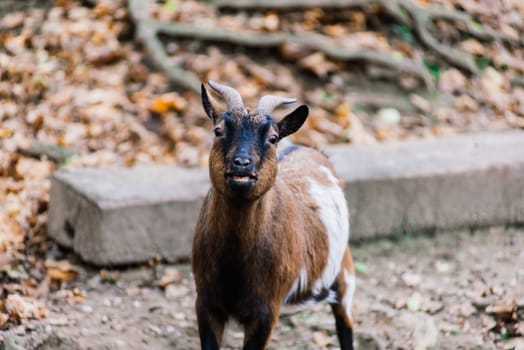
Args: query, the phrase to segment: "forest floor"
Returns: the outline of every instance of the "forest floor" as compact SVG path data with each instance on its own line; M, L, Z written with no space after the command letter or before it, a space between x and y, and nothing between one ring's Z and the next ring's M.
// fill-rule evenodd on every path
M524 50L519 33L524 31L524 3L520 0L413 0L420 14L437 6L467 13L469 20L434 19L430 37L471 56L475 63L476 75L451 63L421 41L420 28L377 5L344 9L229 9L218 6L228 0L98 1L55 0L35 1L4 0L0 2L0 348L59 348L60 341L64 348L196 348L198 343L193 310L194 289L187 266L156 265L157 278L150 267L111 271L89 267L62 252L47 238L47 214L51 173L65 167L140 166L146 164L205 166L213 136L211 125L202 110L199 93L179 87L174 89L166 72L153 71L146 63L151 54L134 39L138 31L127 4L148 3L145 13L159 26L177 22L180 29L202 24L208 38L216 28L257 36L282 33L318 35L343 51L374 52L373 57L359 56L350 60L330 56L323 47L284 42L274 47L260 48L190 36L161 35L167 61L204 81L211 79L238 88L248 106L254 106L260 96L267 93L293 97L312 106L308 122L295 137L295 141L322 148L333 143L363 144L485 130L498 131L524 128ZM523 348L523 240L522 229L441 235L434 239L419 238L372 242L355 247L359 281L355 305L355 331L361 349L386 348L425 348L426 339L444 349L483 347ZM282 318L272 344L273 348L336 347L332 320L321 305L313 311ZM467 28L492 28L506 37L496 40L475 38ZM419 67L408 75L397 67L399 59ZM228 344L240 344L239 332L230 333ZM377 65L372 58L393 57Z
M354 245L352 250L356 261L358 284L354 304L356 349L524 349L524 228L493 228L440 233L432 237L422 236L403 236L393 240L380 240ZM154 267L136 267L123 270L101 271L78 263L79 277L64 288L50 293L47 300L48 317L38 320L34 320L2 334L6 339L5 349L198 349L199 344L194 309L195 292L189 265L158 265ZM338 345L334 331L334 323L327 305L320 304L310 309L283 315L271 342L271 349L336 349ZM238 348L242 341L242 332L238 326L233 325L226 330L225 348Z

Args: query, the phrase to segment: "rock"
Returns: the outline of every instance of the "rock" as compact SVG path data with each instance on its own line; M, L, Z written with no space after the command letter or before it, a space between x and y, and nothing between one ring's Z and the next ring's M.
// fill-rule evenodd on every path
M418 274L413 273L408 271L402 274L401 277L404 283L409 287L415 287L419 285L421 281L421 276Z
M376 119L377 124L390 126L397 125L400 121L401 117L400 113L397 109L393 108L383 108L378 111Z
M356 347L357 349L374 350L379 350L386 349L386 346L384 340L383 340L378 336L374 334L364 333L366 334L357 333L356 336Z
M509 340L505 342L504 341L503 347L504 345L503 349L512 350L524 350L524 338L513 338Z
M411 344L415 350L423 350L436 348L439 336L439 331L435 323L431 317L423 313L402 313L401 315L397 320L401 328L410 334Z

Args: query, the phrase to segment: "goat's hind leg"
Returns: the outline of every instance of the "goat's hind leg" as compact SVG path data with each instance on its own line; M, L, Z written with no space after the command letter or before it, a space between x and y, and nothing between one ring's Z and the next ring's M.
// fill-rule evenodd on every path
M335 290L337 298L336 303L331 304L332 311L335 319L337 335L340 343L341 350L353 350L353 321L351 315L351 311L353 296L355 289L355 276L352 258L348 247L345 253L342 263L342 266L335 285Z

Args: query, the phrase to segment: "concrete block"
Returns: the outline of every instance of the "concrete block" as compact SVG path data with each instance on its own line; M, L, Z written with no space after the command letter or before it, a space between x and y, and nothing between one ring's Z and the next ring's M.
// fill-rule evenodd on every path
M415 140L366 146L331 146L328 152L338 171L346 182L345 190L351 214L352 238L370 238L408 232L418 232L439 229L445 230L465 227L520 223L524 222L524 132L508 132L504 133L484 133L433 139Z
M186 169L174 167L154 166L150 167L124 168L78 169L58 171L53 175L50 195L48 229L50 235L62 245L73 249L86 261L97 265L138 263L160 256L170 261L189 256L193 232L202 199L207 192L209 185L207 172L202 169Z
M400 233L524 222L524 132L505 132L454 136L445 138L406 141L365 146L338 145L326 148L339 174L346 182L346 192L351 215L351 239L364 239ZM49 208L49 234L61 244L73 249L86 261L100 265L138 263L159 256L171 261L190 256L193 232L201 203L210 185L207 169L190 169L158 166L154 167L132 168L76 169L59 171L53 175Z

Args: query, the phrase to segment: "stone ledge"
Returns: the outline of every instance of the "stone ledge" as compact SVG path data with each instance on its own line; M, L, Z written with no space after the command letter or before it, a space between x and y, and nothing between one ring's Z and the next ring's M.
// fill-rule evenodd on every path
M363 146L338 145L326 148L339 174L346 182L345 190L351 214L351 239L364 239L401 233L475 226L524 223L524 132L485 133ZM98 265L136 263L160 256L170 261L190 257L193 231L200 206L209 186L207 169L153 166L137 168L76 169L59 171L53 175L49 208L49 234L61 244L75 250L84 260Z

